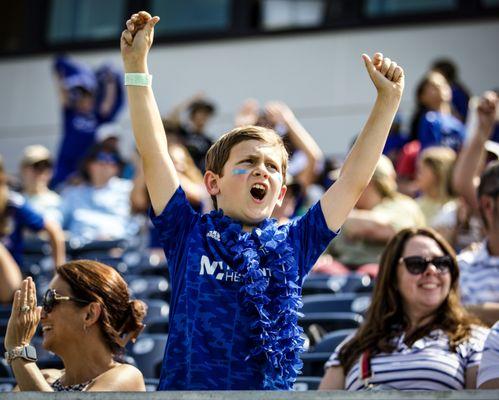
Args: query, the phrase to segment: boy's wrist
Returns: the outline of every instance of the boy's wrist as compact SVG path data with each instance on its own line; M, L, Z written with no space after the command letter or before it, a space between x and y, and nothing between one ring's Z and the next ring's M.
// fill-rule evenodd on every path
M384 92L378 92L377 97L377 99L385 104L394 104L398 106L401 100L402 94L403 93L395 92L396 91L390 92L386 92L382 91Z
M147 63L145 61L143 62L124 63L124 67L125 73L142 73L149 74Z

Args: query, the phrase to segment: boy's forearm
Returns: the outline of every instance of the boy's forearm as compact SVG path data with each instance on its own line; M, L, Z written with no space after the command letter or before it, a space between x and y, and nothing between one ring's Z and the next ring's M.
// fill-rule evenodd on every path
M159 110L151 87L135 86L127 86L127 91L129 103L129 107L133 131L138 150L143 160L146 158L158 153L163 153L167 151L167 142Z
M341 175L347 176L353 191L362 191L369 182L371 178L383 149L391 126L400 103L400 97L394 95L390 96L378 95L375 102L368 119L361 133L357 139L344 164L341 171Z

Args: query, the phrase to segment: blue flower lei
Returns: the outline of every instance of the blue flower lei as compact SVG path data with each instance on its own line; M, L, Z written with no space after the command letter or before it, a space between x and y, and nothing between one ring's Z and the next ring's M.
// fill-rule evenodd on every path
M265 364L263 388L270 390L287 390L291 388L303 365L299 356L303 349L304 340L301 335L304 331L298 324L299 310L302 306L301 289L296 271L293 250L286 240L288 226L278 227L274 219L266 219L250 233L242 231L241 224L224 215L222 210L210 212L209 217L203 216L209 230L216 230L220 233L221 245L220 252L232 261L229 265L242 276L242 285L240 291L242 295L242 307L256 318L250 327L251 335L254 345L246 359L264 360ZM272 274L265 274L260 267L263 264Z

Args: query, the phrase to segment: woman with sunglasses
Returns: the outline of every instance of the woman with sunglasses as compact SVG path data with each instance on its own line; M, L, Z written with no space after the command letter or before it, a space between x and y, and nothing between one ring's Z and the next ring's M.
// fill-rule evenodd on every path
M10 363L20 390L39 391L144 391L145 387L141 372L133 366L117 362L116 358L122 351L128 340L134 340L143 328L142 321L146 313L146 305L138 300L130 300L127 285L116 270L99 262L79 259L57 267L56 274L43 298L42 307L37 306L35 283L31 278L24 279L20 290L15 292L11 316L8 324L4 345L6 350L5 359ZM36 364L36 353L30 343L40 321L43 337L43 347L59 356L65 365L63 370L40 370Z
M476 378L484 343L488 330L480 326L478 321L466 313L459 300L458 285L459 272L454 251L441 235L429 228L409 228L401 231L392 238L382 254L378 279L374 289L372 302L363 325L352 335L339 345L326 364L326 372L320 386L321 390L345 389L350 390L456 390L476 387Z

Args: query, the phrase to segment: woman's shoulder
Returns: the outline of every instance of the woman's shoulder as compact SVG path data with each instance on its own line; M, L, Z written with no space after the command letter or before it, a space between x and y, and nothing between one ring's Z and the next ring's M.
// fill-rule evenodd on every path
M109 390L114 391L141 391L145 390L144 379L142 374L138 368L128 364L115 363L117 364L94 379L92 383L88 386L87 390L100 391L105 391Z
M473 340L477 340L484 341L488 335L490 331L490 329L486 327L478 325L471 325L471 332L470 339Z

